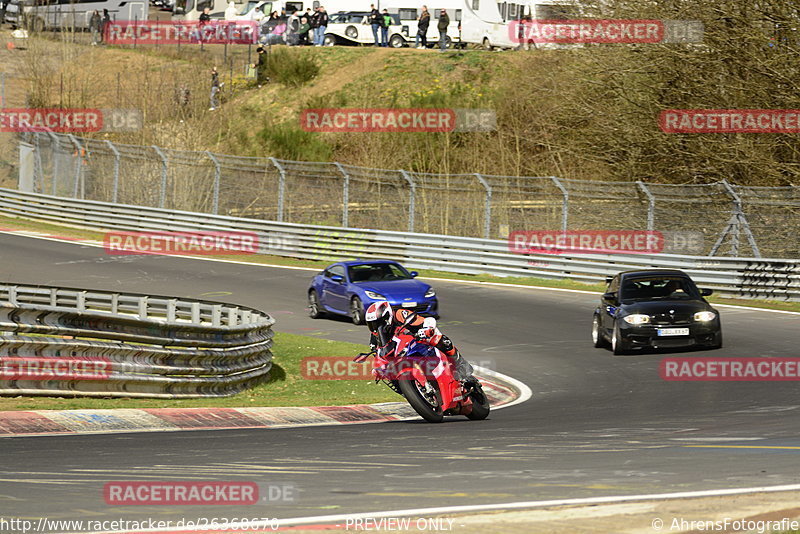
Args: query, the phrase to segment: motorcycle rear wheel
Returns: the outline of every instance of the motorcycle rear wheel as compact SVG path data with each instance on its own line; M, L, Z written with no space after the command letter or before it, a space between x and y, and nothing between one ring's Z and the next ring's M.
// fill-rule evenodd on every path
M444 418L441 406L441 393L439 389L438 384L435 380L429 380L428 382L434 390L434 393L437 404L434 406L422 392L422 385L416 380L412 378L398 380L398 385L405 398L416 412L427 421L433 423L441 423Z

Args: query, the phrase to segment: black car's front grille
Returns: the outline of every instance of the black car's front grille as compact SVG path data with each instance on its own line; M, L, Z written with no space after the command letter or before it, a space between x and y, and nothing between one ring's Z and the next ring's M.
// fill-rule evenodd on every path
M655 314L651 316L651 324L662 326L663 325L688 325L692 323L693 315L686 313L675 313L673 314L666 313L662 314Z

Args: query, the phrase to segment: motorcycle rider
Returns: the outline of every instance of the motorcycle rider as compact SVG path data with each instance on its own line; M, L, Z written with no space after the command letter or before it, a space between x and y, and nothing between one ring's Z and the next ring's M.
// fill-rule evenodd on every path
M455 370L455 378L463 383L467 387L473 387L480 383L473 375L473 369L471 365L460 353L449 338L440 332L433 317L422 317L412 310L400 308L395 311L387 301L379 301L370 305L366 313L365 319L371 333L370 338L370 347L373 351L389 342L397 328L402 326L411 332L420 342L435 347L444 353L453 363Z

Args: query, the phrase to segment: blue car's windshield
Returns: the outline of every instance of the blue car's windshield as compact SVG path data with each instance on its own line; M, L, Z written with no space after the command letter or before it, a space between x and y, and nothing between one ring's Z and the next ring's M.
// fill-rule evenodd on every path
M403 268L397 264L385 263L380 264L369 264L353 265L348 267L349 280L354 283L367 282L388 281L410 279L411 275Z

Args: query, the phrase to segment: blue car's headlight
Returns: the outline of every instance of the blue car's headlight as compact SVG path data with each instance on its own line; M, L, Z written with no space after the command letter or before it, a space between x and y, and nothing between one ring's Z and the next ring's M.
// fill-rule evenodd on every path
M429 288L427 292L425 293L424 297L426 298L430 298L435 296L436 294L435 290L433 288Z
M372 299L379 300L387 300L386 297L378 293L372 291L366 290L365 292L366 296Z

